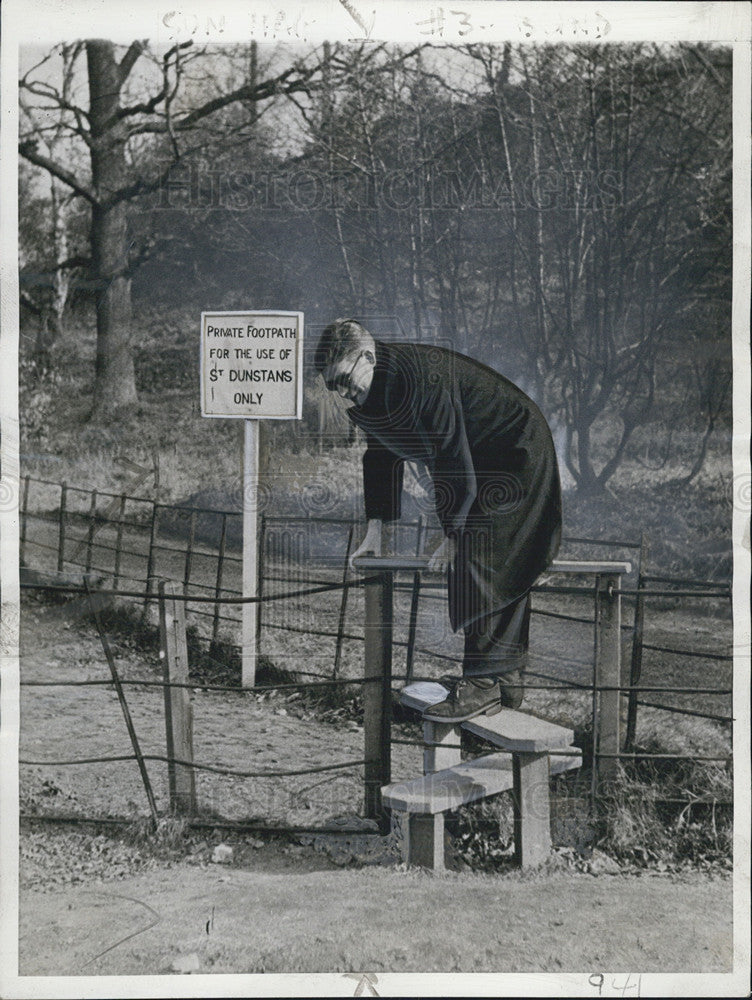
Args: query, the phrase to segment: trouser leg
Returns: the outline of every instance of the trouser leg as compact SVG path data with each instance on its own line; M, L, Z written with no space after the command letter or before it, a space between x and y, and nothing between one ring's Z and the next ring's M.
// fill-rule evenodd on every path
M516 709L521 704L524 694L524 682L523 677L527 662L531 600L529 592L501 610L482 617L465 628L465 644L463 664L463 674L467 677L497 677L501 685L501 696L502 704Z

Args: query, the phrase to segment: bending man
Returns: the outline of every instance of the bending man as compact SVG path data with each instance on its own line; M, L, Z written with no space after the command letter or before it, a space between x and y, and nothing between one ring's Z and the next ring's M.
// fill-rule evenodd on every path
M529 590L557 553L561 530L561 499L558 466L549 427L536 405L517 386L487 366L449 350L422 344L389 344L377 341L354 319L337 320L323 331L314 361L328 388L353 402L347 416L366 433L363 467L367 533L355 555L380 551L381 524L400 518L404 460L417 460L426 466L433 482L437 513L446 536L430 565L448 565L449 613L452 630L463 629L465 637L462 675L452 685L447 699L425 711L424 718L445 722L459 722L480 714L492 714L504 706L517 708L522 702L530 617Z

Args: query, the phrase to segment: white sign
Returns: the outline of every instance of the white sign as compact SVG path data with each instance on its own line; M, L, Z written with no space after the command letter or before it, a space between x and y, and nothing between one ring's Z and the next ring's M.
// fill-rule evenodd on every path
M258 419L300 419L302 414L303 313L285 311L201 312L201 413L208 417Z

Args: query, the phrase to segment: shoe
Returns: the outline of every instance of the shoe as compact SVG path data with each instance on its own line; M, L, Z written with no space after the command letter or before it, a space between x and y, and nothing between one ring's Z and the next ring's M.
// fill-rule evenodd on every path
M422 718L427 721L450 723L459 723L482 714L493 715L502 709L500 684L497 678L487 677L464 677L455 680L446 699L425 709Z

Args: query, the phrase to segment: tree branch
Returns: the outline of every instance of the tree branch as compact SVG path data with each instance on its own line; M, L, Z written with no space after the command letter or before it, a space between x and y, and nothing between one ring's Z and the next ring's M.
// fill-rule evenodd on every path
M171 171L194 154L202 150L207 142L200 142L199 144L189 147L179 152L179 156L170 160L166 167L155 177L150 180L139 177L127 185L114 192L103 204L110 206L122 201L154 192L168 179Z
M97 205L98 201L94 192L84 184L72 173L48 157L37 152L35 140L30 140L19 144L19 154L31 163L44 169L67 185L74 191L93 205Z
M247 100L256 103L280 94L286 95L307 90L311 79L318 70L318 65L302 70L294 66L278 76L258 84L245 84L241 87L212 99L201 106L185 114L181 118L173 120L172 127L175 132L188 130L198 122L215 112L235 102ZM145 123L130 130L130 135L143 134L163 134L169 130L166 121L158 123ZM289 80L297 68L300 74L298 78Z
M194 43L188 41L172 47L165 55L163 61L163 84L159 92L147 101L130 106L120 108L117 113L117 118L121 119L138 114L152 114L158 105L167 97L169 90L169 82L167 73L170 58L182 49L189 47Z
M70 105L64 105L75 115L78 127L74 128L66 123L62 118L52 126L43 126L36 120L35 109L30 106L23 95L19 95L19 104L29 121L32 135L40 137L47 147L48 151L52 152L57 141L67 128L72 134L79 136L90 148L91 144L91 138L88 130L85 126L82 119L83 111ZM33 141L25 135L21 137L22 141ZM51 138L45 138L45 133L51 133Z
M119 77L122 86L130 74L136 62L147 46L147 41L133 41L129 47L118 66Z
M88 118L88 113L83 109L71 103L53 87L41 81L30 83L19 81L19 89L23 88L29 93L47 100L53 101L57 108L73 113L78 121L83 117Z

